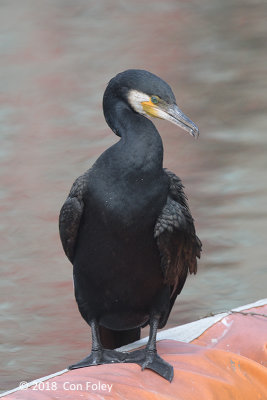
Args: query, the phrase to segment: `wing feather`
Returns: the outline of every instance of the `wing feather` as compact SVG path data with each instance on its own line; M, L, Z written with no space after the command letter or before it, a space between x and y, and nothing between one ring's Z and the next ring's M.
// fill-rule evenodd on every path
M84 206L83 196L88 172L76 179L66 200L61 209L59 219L59 228L60 236L63 248L65 253L70 261L73 262L76 241L83 212Z
M181 291L187 278L188 272L196 274L197 270L197 258L200 258L201 248L201 242L195 233L194 221L190 212L183 186L180 179L172 172L165 170L169 178L169 192L166 203L155 225L154 233L161 256L161 266L165 283L171 287L170 311L177 296ZM168 317L169 313L165 319L165 323Z

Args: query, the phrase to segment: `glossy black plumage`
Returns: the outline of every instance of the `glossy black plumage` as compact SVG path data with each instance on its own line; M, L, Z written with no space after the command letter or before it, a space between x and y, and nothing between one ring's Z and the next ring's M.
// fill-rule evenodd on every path
M151 368L171 381L171 372L161 372L167 366L162 366L159 357L152 359L155 352L155 333L157 328L165 325L174 302L184 285L188 272L196 273L197 267L196 257L200 256L201 244L195 233L194 225L180 179L162 167L163 157L163 149L161 137L151 121L136 111L129 102L129 93L134 89L149 96L156 95L161 99L164 110L175 103L175 98L169 86L159 78L147 71L135 70L128 70L112 79L104 94L103 107L106 120L110 127L121 139L102 154L91 168L75 181L68 197L61 210L59 222L60 236L65 253L73 265L75 295L81 315L91 325L93 334L93 349L90 360L73 367L77 367L108 362L113 357L115 362L137 362L145 368ZM136 355L136 360L111 353L105 353L92 358L92 354L103 346L110 348L118 347L138 338L140 328L149 323L153 326L151 339L145 356ZM186 116L186 131L191 121ZM196 132L196 127L193 123L189 126ZM100 338L98 331L100 325Z

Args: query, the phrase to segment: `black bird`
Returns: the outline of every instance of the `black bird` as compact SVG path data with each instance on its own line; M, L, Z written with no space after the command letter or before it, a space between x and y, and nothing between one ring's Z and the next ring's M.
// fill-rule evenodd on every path
M183 288L188 272L196 273L197 267L196 257L200 257L201 243L196 235L193 221L180 179L173 173L163 168L163 147L161 138L154 125L148 117L155 117L167 120L181 127L195 137L199 134L198 128L178 107L173 93L169 85L157 76L144 70L132 70L121 72L110 81L104 93L103 108L105 119L112 131L121 138L117 143L106 150L97 160L92 167L75 181L60 213L59 222L60 236L65 253L73 265L75 296L81 315L91 327L92 337L92 350L90 355L80 362L69 367L71 369L100 364L119 362L135 362L142 366L153 370L171 382L173 375L173 367L156 354L156 329L164 327L177 296ZM120 352L113 349L138 339L140 335L140 328L150 324L150 334L146 348L129 353Z

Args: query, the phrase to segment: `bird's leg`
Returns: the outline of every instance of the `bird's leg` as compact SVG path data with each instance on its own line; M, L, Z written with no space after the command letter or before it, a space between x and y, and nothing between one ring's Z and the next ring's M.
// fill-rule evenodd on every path
M68 367L70 369L76 369L96 365L114 363L120 363L124 362L126 355L125 353L119 352L114 350L104 349L101 343L100 338L98 326L96 320L92 320L90 324L91 328L92 338L92 347L91 354L79 362Z
M156 344L156 336L159 322L159 318L157 317L152 317L150 322L150 326L149 339L145 349L146 355L145 361L142 365L142 371L146 368L149 363L153 362L154 358L157 353Z
M173 378L173 368L170 364L165 361L157 354L156 343L156 336L160 318L158 315L153 315L150 319L150 328L149 339L145 349L137 350L129 353L125 361L123 362L132 363L136 363L141 366L142 370L146 369L150 369L152 370L171 382Z
M95 320L91 321L91 328L92 340L92 344L91 355L88 357L92 356L92 358L93 364L97 365L101 361L101 357L103 348L100 340L100 336L98 326Z
M145 349L145 357L144 361L141 366L143 370L147 368L152 370L171 382L173 378L173 367L159 356L157 353L156 344L156 336L160 318L161 317L157 315L153 315L150 320L150 328L149 339Z

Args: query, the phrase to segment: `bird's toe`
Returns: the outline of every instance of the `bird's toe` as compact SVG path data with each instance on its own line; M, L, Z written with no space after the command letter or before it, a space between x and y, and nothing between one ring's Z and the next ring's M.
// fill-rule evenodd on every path
M149 351L148 352L147 350L145 359L141 366L142 370L147 369L153 370L155 372L170 382L172 381L174 372L173 371L173 367L168 363L161 358L157 353Z
M125 353L112 350L105 349L102 349L98 350L93 350L90 355L84 358L84 359L77 363L69 366L68 368L69 370L81 368L98 365L104 364L119 363L123 363L126 357Z

